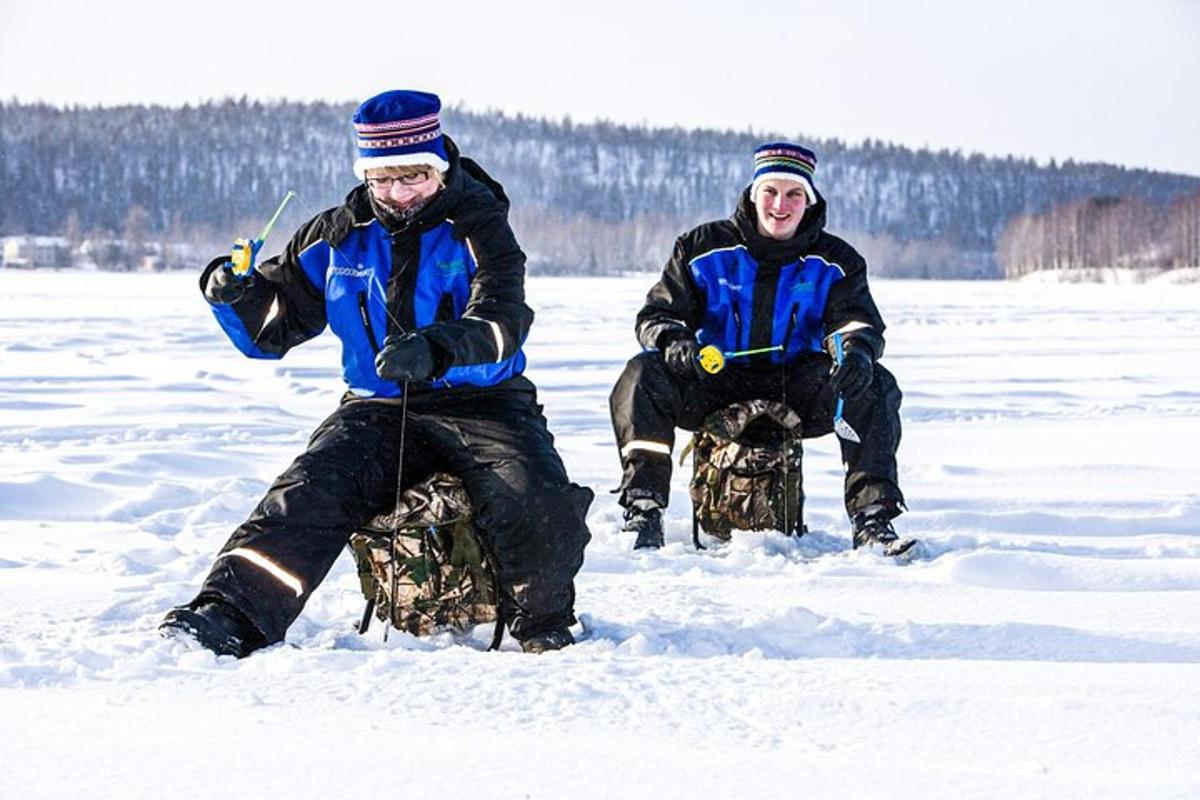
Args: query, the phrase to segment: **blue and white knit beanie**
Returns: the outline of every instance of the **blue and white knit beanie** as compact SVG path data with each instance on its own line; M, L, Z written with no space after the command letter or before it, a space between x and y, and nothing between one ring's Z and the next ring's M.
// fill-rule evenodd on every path
M445 173L450 167L440 126L439 114L441 106L439 98L431 93L407 90L393 90L378 95L367 100L360 105L353 117L357 140L358 157L354 164L354 172L359 179L364 179L367 168L427 165Z
M754 151L754 170L751 188L751 197L753 197L759 184L767 179L784 179L803 182L810 204L817 203L817 198L813 180L817 159L813 151L800 145L784 142L763 144Z

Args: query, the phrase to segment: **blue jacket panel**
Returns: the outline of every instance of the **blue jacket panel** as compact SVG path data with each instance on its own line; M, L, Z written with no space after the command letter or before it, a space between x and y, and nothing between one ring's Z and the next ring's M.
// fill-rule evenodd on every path
M751 341L751 331L755 328L756 314L767 313L756 293L764 291L760 281L761 267L745 246L739 245L709 251L692 259L689 268L692 279L704 301L702 322L695 335L702 345L714 345L726 353L783 344L789 361L800 352L821 352L824 335L823 315L831 286L845 276L843 270L818 256L808 256L779 267L771 313L771 342ZM777 362L780 355L772 352L770 359Z
M360 396L396 396L399 388L378 378L374 368L374 358L382 344L382 335L387 332L386 288L391 272L390 240L377 222L356 228L336 248L322 239L300 253L300 265L316 289L324 294L328 326L342 342L342 366L343 378L352 392Z
M786 342L786 352L789 359L802 352L821 352L825 335L823 320L829 295L834 284L846 277L840 265L829 263L819 256L810 255L797 262L783 266L780 272L773 316L773 342Z
M358 396L396 397L402 393L396 384L379 379L373 363L389 328L387 288L393 271L391 237L378 221L355 227L336 248L322 239L300 253L300 265L313 286L324 293L328 325L342 342L342 374L351 391ZM467 243L454 239L450 222L444 222L421 235L419 267L413 294L413 308L417 329L435 323L439 309L450 307L453 319L460 319L467 304L471 283L478 267ZM440 388L463 384L491 386L521 373L525 364L524 352L518 348L516 353L495 363L455 366L431 384Z
M435 323L439 309L449 306L452 319L461 319L468 304L471 282L476 276L478 265L468 245L454 238L451 224L447 222L421 236L420 251L420 267L414 291L413 311L417 327L422 328ZM495 363L453 366L433 385L446 387L464 384L483 386L494 385L523 372L526 362L523 350L519 347L512 356L498 359Z

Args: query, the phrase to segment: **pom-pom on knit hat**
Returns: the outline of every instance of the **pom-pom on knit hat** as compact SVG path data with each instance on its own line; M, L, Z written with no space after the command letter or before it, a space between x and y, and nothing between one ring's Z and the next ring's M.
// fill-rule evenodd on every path
M817 159L813 151L800 145L784 142L763 144L754 151L754 170L751 188L752 198L760 182L770 179L784 179L803 182L810 205L817 202L817 198L813 180Z
M380 167L429 165L444 173L450 168L440 127L439 115L441 104L436 94L407 90L393 90L372 97L361 104L352 118L356 132L358 156L354 164L354 172L359 179L365 179L365 170Z

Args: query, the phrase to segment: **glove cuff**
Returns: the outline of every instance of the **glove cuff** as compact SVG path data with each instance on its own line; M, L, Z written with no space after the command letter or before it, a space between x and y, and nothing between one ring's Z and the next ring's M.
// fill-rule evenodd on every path
M657 349L664 352L671 344L682 339L690 339L696 342L696 336L690 329L682 327L673 326L665 329L658 336L655 344Z
M229 260L227 256L221 256L212 260L205 268L199 277L199 283L202 294L210 304L219 305L226 305L234 303L241 299L246 292L254 284L254 272L240 278L230 274L222 275L221 271L225 270Z
M428 380L437 380L444 376L453 364L453 358L451 353L438 343L433 341L426 337L419 336L426 344L429 350L433 366Z
M873 363L883 355L884 343L883 338L871 328L860 328L840 334L844 356L854 350L865 353ZM825 350L831 358L835 358L834 334L828 334L824 340Z
M842 345L843 349L843 358L852 354L860 354L866 357L873 364L877 357L874 349L870 343L858 338L851 338L843 341Z
M205 298L211 300L208 289L210 281L215 270L221 268L224 262L228 261L228 258L223 256L212 259L199 276L199 287Z

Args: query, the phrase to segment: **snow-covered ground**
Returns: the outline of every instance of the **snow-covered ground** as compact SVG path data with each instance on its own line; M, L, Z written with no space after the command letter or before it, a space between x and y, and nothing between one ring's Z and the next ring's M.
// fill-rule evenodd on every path
M1124 285L1149 283L1166 284L1191 284L1200 283L1200 267L1186 267L1162 271L1154 270L1123 268L1085 268L1036 271L1020 277L1021 282L1036 283L1089 283L1120 284Z
M154 629L165 609L192 596L217 549L340 396L335 341L327 335L277 362L245 360L224 340L189 275L0 273L0 797L338 798L356 796L544 798L709 797L1197 797L1200 786L1200 285L1109 286L877 281L875 294L891 326L886 361L905 391L901 477L912 508L898 527L927 541L929 558L904 566L850 551L833 437L806 445L807 538L749 534L703 553L693 552L683 473L677 475L665 549L633 554L612 496L619 477L606 396L634 343L631 321L652 278L531 280L529 292L538 317L527 353L571 477L598 492L590 519L594 538L578 583L578 604L593 636L561 654L484 653L488 630L466 640L353 633L363 603L348 555L341 560L282 645L237 663L159 640Z

